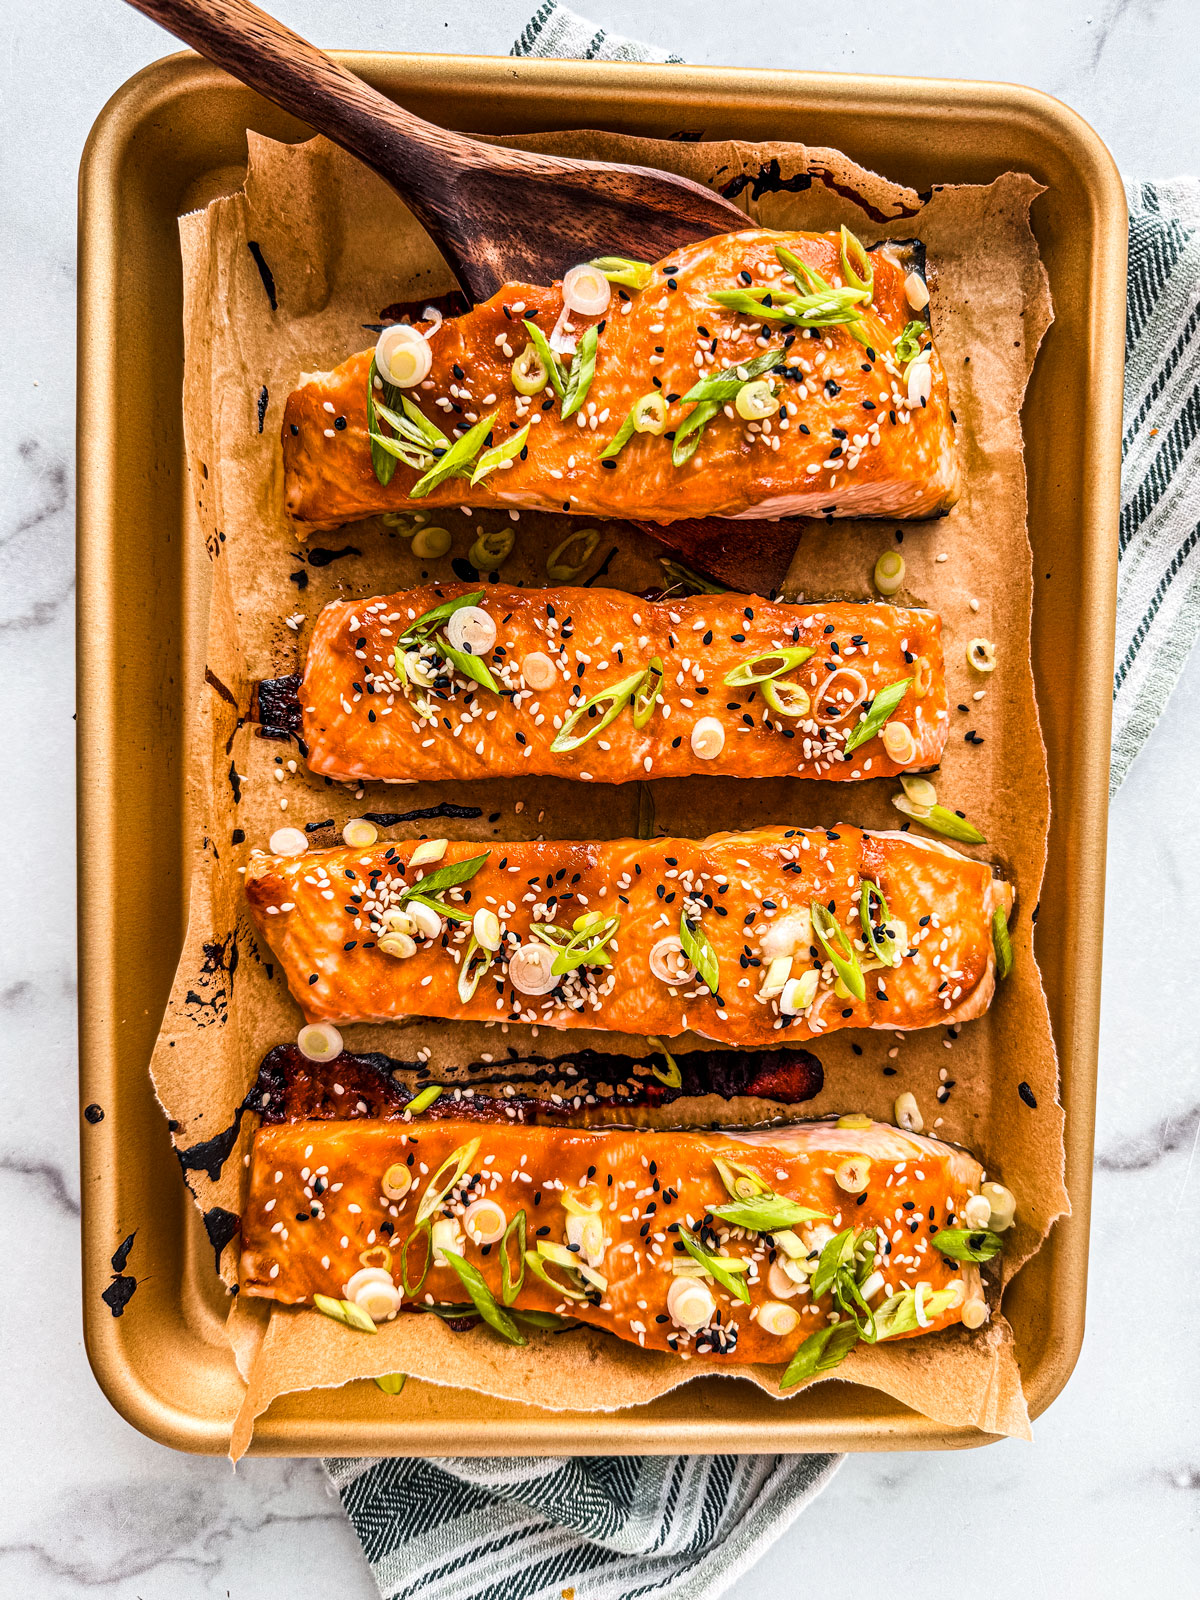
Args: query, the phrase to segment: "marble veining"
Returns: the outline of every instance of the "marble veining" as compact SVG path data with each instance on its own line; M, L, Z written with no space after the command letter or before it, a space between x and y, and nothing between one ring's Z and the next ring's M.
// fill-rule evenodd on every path
M0 1510L0 1593L49 1600L292 1600L298 1591L372 1600L374 1585L317 1462L248 1459L234 1476L225 1462L174 1454L137 1435L109 1408L88 1372L80 1334L74 1002L73 627L74 243L76 164L95 113L124 79L175 44L118 0L77 0L68 8L10 7L0 79L4 339L0 343L0 667L6 715L6 835L0 1015L6 1114L0 1133L0 1192L8 1258L0 1403L9 1428L9 1471ZM729 1592L737 1600L839 1591L890 1592L905 1581L892 1530L904 1526L950 1530L940 1556L957 1600L1019 1600L1038 1595L1120 1600L1147 1593L1195 1592L1200 1464L1200 1294L1193 1242L1200 1224L1200 1057L1195 1024L1196 978L1188 940L1200 898L1200 861L1193 847L1195 797L1200 791L1200 657L1196 657L1112 809L1089 1331L1074 1379L1036 1428L1036 1441L950 1455L874 1455L852 1459L808 1514ZM816 11L771 0L741 0L733 27L727 0L575 0L595 20L703 61L1009 79L1036 84L1070 103L1102 131L1127 174L1159 176L1200 168L1200 126L1193 101L1200 14L1193 0L1010 0L1003 6L910 0L902 7ZM352 6L349 0L273 0L279 16L325 45L506 53L535 0L433 0Z

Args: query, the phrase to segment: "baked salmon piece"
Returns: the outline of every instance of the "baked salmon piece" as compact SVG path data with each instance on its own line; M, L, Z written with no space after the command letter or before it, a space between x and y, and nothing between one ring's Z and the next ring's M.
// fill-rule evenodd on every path
M332 371L306 374L286 402L282 430L286 507L295 520L317 530L381 512L465 505L671 521L696 517L871 516L926 518L946 512L958 497L961 473L945 372L929 332L920 252L893 241L866 253L852 235L776 232L754 228L688 245L654 266L632 262L582 265L551 286L512 283L462 316L386 327L376 348L353 355Z
M772 827L693 840L527 841L498 844L408 840L284 856L253 852L245 876L251 911L309 1022L393 1021L413 1016L602 1029L644 1036L673 1036L688 1031L734 1047L797 1042L845 1027L911 1029L966 1020L986 1011L994 989L993 912L1008 914L1013 892L991 867L932 840L841 825L828 831Z
M883 604L785 605L730 592L652 602L624 592L592 588L526 589L496 583L481 589L449 583L363 601L334 601L318 617L299 694L302 733L311 770L338 779L403 781L553 775L612 783L698 774L863 779L935 766L941 758L949 722L939 619L935 613Z
M290 1304L311 1304L367 1332L404 1310L440 1306L483 1315L503 1338L523 1344L522 1311L571 1317L651 1349L744 1362L785 1363L806 1347L782 1385L834 1365L858 1342L932 1332L959 1323L978 1328L989 1317L977 1263L997 1255L1015 1206L1010 1191L989 1182L973 1155L938 1141L856 1116L759 1132L600 1131L460 1122L310 1122L260 1128L255 1137L242 1222L241 1292Z

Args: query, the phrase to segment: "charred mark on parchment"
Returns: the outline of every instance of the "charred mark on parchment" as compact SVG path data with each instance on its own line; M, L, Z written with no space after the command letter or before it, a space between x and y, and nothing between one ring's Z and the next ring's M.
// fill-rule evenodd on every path
M237 1143L246 1106L245 1102L238 1107L232 1124L217 1135L186 1148L176 1148L175 1153L185 1176L189 1171L203 1171L212 1182L218 1181L224 1165Z
M227 1020L227 1011L228 1003L225 991L223 987L216 991L211 998L206 998L192 989L187 990L184 1004L192 1010L191 1020L199 1027L204 1027L213 1022L223 1022ZM205 1017L206 1011L212 1014Z
M247 245L256 265L272 311L277 310L277 298L275 281L271 270L264 257L260 246L257 241L249 240Z

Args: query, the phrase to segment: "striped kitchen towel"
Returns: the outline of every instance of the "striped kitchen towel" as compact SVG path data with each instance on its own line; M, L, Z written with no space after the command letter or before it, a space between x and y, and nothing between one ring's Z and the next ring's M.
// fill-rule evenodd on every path
M1200 630L1200 179L1181 178L1165 182L1126 183L1130 218L1122 479L1112 758L1110 792L1115 793L1162 712Z
M757 1560L829 1481L843 1457L812 1454L800 1456L641 1457L330 1460L325 1465L360 1539L381 1595L388 1600L622 1600L655 1595L714 1600Z

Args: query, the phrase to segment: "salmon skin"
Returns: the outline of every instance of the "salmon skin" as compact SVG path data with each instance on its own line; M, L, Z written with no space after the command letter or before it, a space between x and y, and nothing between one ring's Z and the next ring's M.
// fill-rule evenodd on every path
M949 722L939 617L931 612L883 604L783 604L733 592L657 601L614 590L444 584L362 601L335 601L322 611L315 629L299 694L308 764L314 772L338 779L405 781L551 775L611 783L703 773L744 777L790 776L855 780L932 767L941 759ZM418 624L431 610L471 598L495 628L494 644L480 655L493 684L487 688L455 666L442 644L448 629L431 633ZM894 761L878 732L849 753L843 748L880 689L903 682L909 686L888 722L890 739L906 727L913 737ZM605 706L577 715L600 695L622 693L622 709L604 725ZM654 698L646 715L634 701L634 679L644 672ZM777 709L780 686L803 693L807 711ZM732 686L725 680L755 661L755 672L777 676Z
M253 915L308 1021L392 1021L417 1016L617 1031L642 1036L675 1036L687 1031L732 1046L780 1045L851 1027L911 1029L966 1020L986 1011L994 988L993 912L1010 908L1013 892L991 867L932 840L841 825L831 830L769 828L692 840L530 841L499 844L400 841L286 857L253 852L247 867L246 894ZM869 904L872 945L862 925L865 883L882 898ZM846 942L858 999L838 977ZM408 867L417 848L428 864Z
M468 1302L463 1282L442 1251L452 1251L481 1279L493 1304L504 1307L503 1255L508 1259L509 1302L516 1310L567 1315L646 1348L736 1362L783 1363L838 1310L818 1268L830 1260L824 1248L849 1228L858 1250L848 1263L880 1338L933 1331L967 1320L975 1327L986 1317L978 1265L939 1252L938 1233L963 1229L963 1209L980 1188L983 1170L971 1154L935 1140L855 1117L759 1132L617 1132L455 1122L316 1122L261 1127L255 1135L242 1225L241 1292L292 1305L312 1303L315 1294L368 1307L371 1320L388 1321L400 1310ZM735 1199L728 1182L803 1209L800 1219L767 1229L769 1210L739 1224L719 1213ZM723 1266L724 1283L689 1254L684 1237ZM521 1253L524 1247L550 1276L548 1283ZM914 1313L919 1291L926 1327Z
M909 303L924 290L902 249L884 243L870 252L871 298L852 323L801 327L795 297L805 294L776 252L790 252L837 294L846 294L839 235L750 229L688 245L646 270L647 288L617 288L602 314L564 316L562 287L512 283L462 316L413 324L427 334L432 365L425 379L410 389L374 388L375 397L397 411L404 397L419 412L426 450L415 467L398 460L386 484L373 461L367 410L373 351L361 351L330 372L307 373L286 402L282 430L286 507L294 519L316 531L381 512L465 505L671 522L696 517L871 516L926 518L945 513L958 498L961 471L945 373L923 318ZM573 352L583 360L592 327L596 330L594 374L576 411L549 386L532 396L516 392L513 369L530 344L529 321L562 350L563 384ZM772 354L782 410L758 420L737 410L737 371L756 361L752 382ZM445 449L479 422L485 433L472 443L465 476L450 476L415 499L410 494ZM661 432L634 432L616 456L603 457L637 402L647 396L662 397ZM687 398L697 383L729 370L736 378L714 405L689 458L696 402ZM514 459L476 475L484 453L524 434ZM895 344L915 319L929 373L912 375L913 342ZM714 297L744 295L747 311L715 301ZM386 438L392 430L377 414L375 431ZM429 423L444 436L442 446L429 441Z

